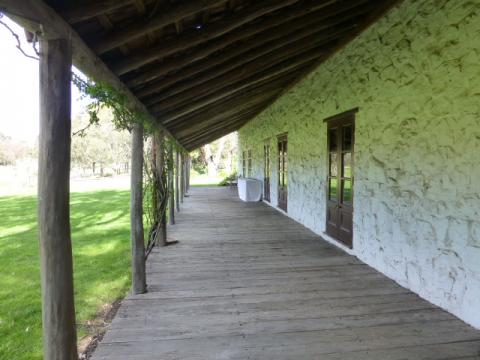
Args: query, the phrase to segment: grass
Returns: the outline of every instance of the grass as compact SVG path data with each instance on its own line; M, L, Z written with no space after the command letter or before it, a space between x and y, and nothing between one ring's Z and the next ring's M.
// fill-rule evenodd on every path
M130 285L129 205L129 191L106 190L93 192L75 193L71 194L71 218L74 261L74 279L77 323L79 324L78 333L79 340L85 333L81 324L94 317L103 305L125 295ZM41 306L39 264L39 251L36 220L36 207L37 201L35 196L7 196L0 199L0 359L42 359Z
M223 177L219 176L209 176L206 174L199 174L194 171L193 170L190 174L190 186L195 187L201 187L218 186L218 185L223 179Z

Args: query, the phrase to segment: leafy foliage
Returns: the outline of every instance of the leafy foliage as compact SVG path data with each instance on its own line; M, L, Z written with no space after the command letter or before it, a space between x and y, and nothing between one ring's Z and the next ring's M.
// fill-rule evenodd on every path
M113 122L118 129L126 129L131 130L133 123L142 123L147 130L152 127L146 120L146 116L139 112L131 111L127 105L127 99L125 95L117 91L111 86L83 79L78 75L72 72L72 82L79 90L81 92L83 97L88 97L92 99L91 103L87 105L86 109L90 117L90 124L98 124L99 120L98 115L102 107L106 107L112 110L113 116Z

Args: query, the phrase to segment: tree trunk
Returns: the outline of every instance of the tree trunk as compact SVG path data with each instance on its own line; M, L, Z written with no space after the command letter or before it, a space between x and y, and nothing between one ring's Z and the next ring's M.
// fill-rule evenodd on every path
M131 187L131 201L130 208L131 230L132 266L132 292L136 294L146 293L145 252L143 217L143 130L143 126L139 124L135 124L132 132Z
M71 71L72 51L70 42L62 39L41 41L40 72L40 121L38 191L38 219L40 246L42 300L43 348L45 360L70 360L78 358L77 352L75 318L71 236L70 231L69 194L71 139Z
M174 165L173 158L173 143L171 143L169 149L169 157L168 161L169 163L168 180L169 184L169 219L170 225L174 225L175 223L175 204L174 181L174 168L173 163Z

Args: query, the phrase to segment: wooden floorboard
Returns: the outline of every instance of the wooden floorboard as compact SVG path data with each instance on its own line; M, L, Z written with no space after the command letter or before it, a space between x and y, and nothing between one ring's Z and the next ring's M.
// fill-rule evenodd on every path
M169 227L169 238L179 240L178 245L154 249L147 263L148 294L127 296L123 302L110 328L94 354L93 359L138 360L145 359L180 360L246 359L279 360L286 359L359 360L455 360L480 359L480 333L456 318L415 295L353 257L339 250L296 222L262 203L243 203L229 188L192 188L176 218L177 224Z

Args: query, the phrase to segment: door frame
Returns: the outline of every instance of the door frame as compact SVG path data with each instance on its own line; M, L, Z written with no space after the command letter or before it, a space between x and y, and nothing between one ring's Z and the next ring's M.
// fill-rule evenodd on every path
M327 169L325 203L326 208L325 225L325 230L327 234L343 245L351 249L353 248L353 225L354 203L354 182L355 176L354 172L355 142L355 114L359 111L358 107L353 109L349 110L324 119L324 123L326 123L327 139L327 144L326 169ZM351 161L350 159L351 169L350 179L351 181L351 204L350 206L343 204L343 190L342 181L344 177L342 173L343 169L342 162L342 156L343 150L341 142L337 145L341 148L337 152L338 156L337 165L337 203L341 205L340 209L346 207L351 215L351 222L350 235L347 237L342 235L337 219L337 229L332 229L328 221L329 215L329 206L332 202L330 198L330 137L329 130L333 127L339 126L340 130L344 124L351 124L352 128ZM342 210L338 210L337 216L341 215Z
M277 135L277 140L276 144L277 152L277 172L278 176L277 187L277 207L286 212L288 208L288 146L288 134L287 132ZM279 145L281 141L285 141L287 145L287 152L286 150L287 158L287 169L286 173L287 179L287 186L280 186L281 182L280 161L281 160L280 156ZM280 189L282 188L286 188L286 197L284 202L281 202Z
M264 140L263 145L263 181L264 185L263 194L263 199L266 201L270 202L271 200L271 139L269 138ZM268 156L267 158L266 150L268 146ZM267 185L266 180L268 180L268 184ZM267 159L268 161L268 168L267 165Z

